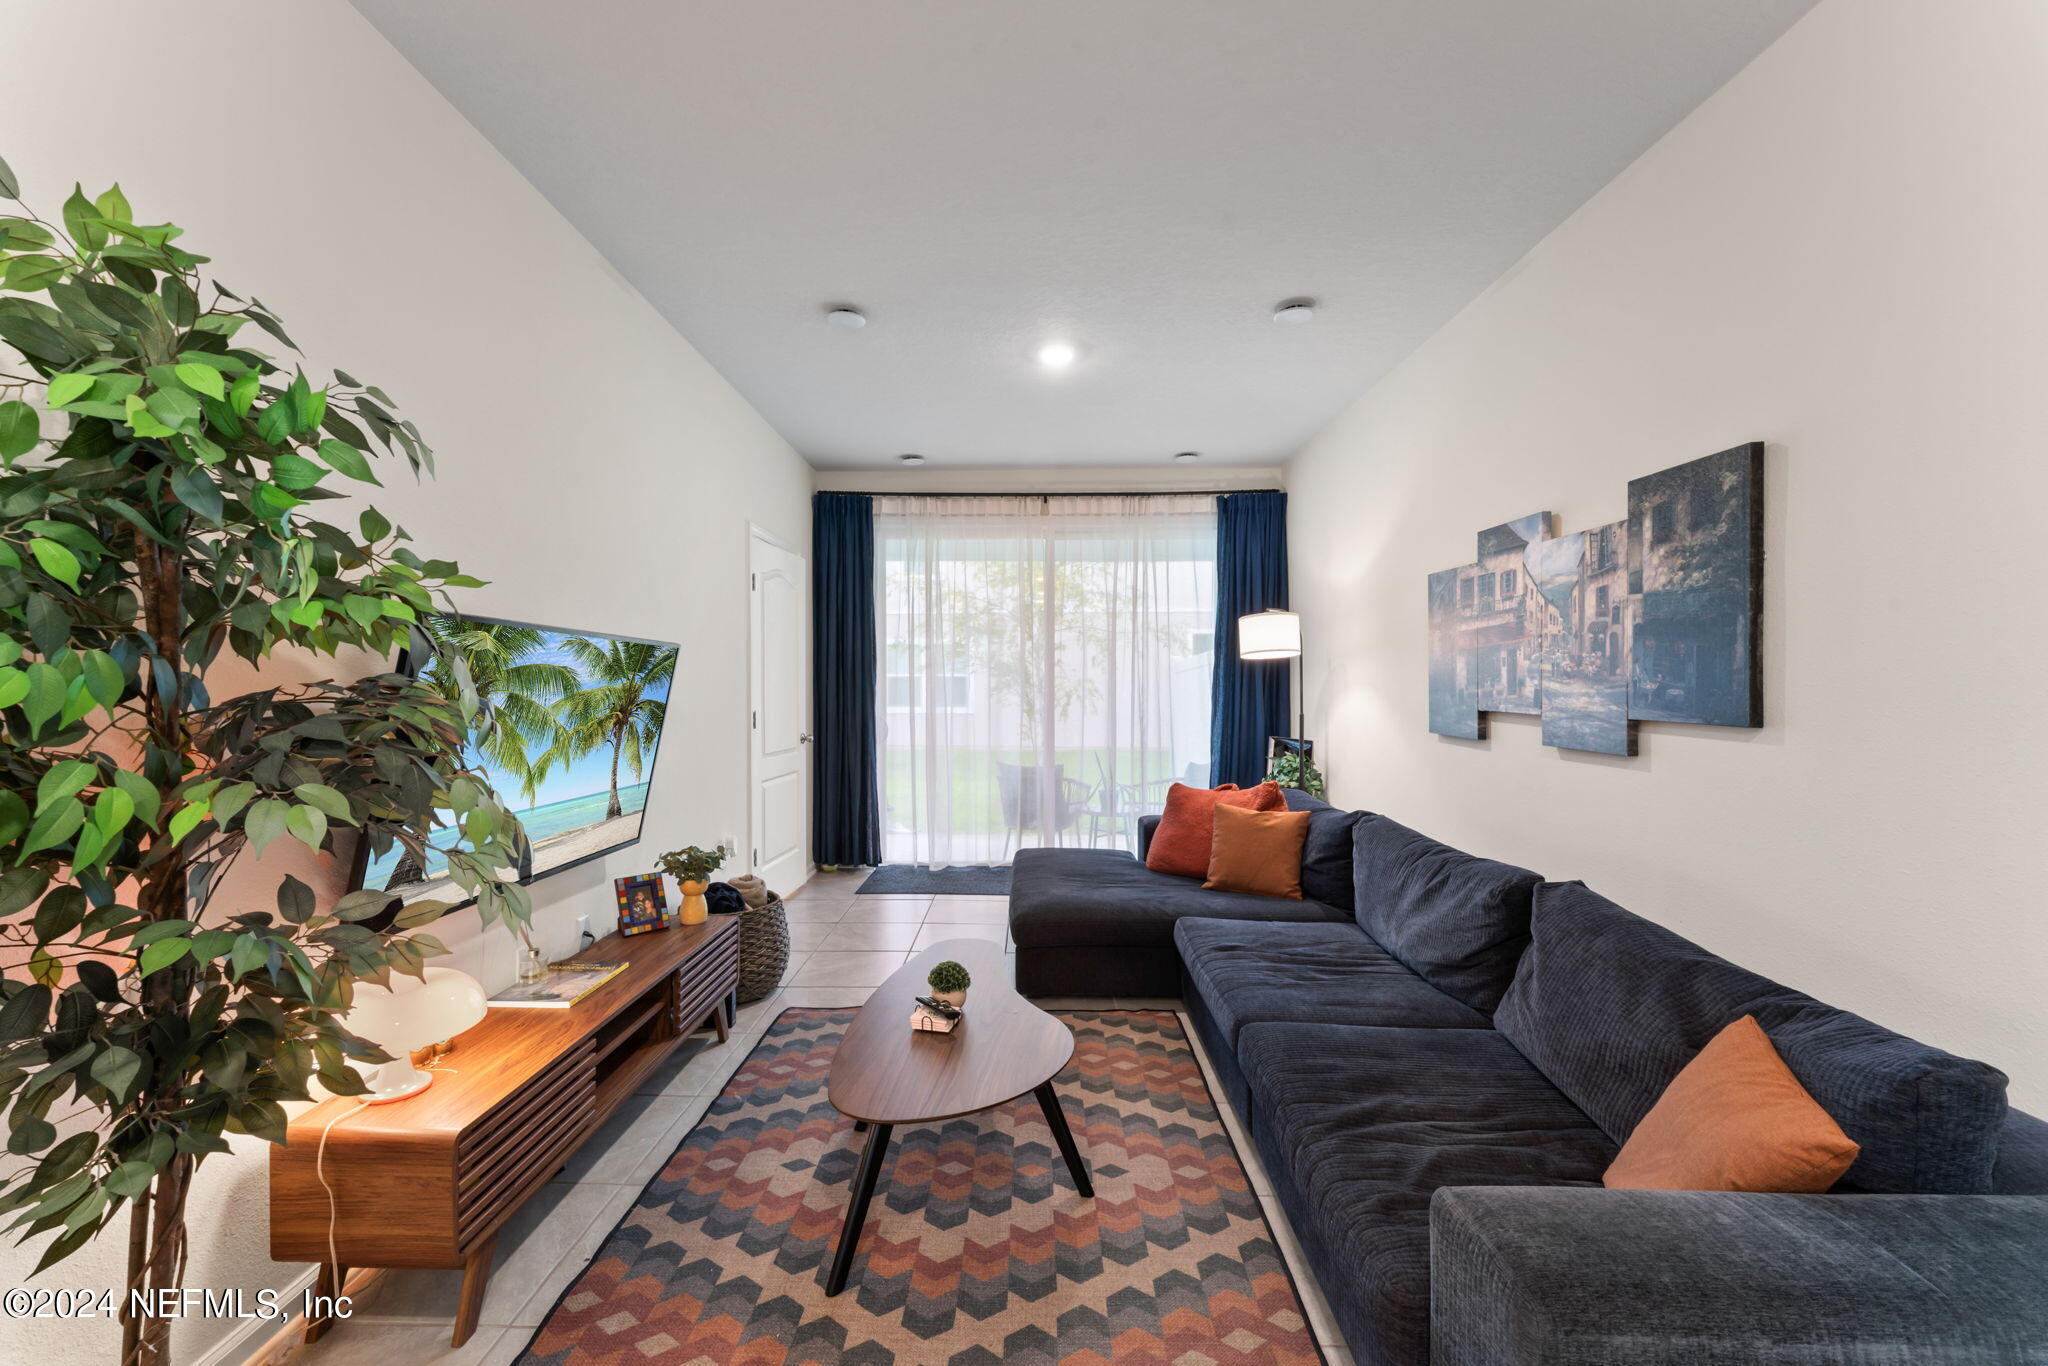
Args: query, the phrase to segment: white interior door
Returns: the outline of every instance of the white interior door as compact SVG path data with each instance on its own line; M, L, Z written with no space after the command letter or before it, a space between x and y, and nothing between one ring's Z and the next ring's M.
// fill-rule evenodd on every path
M805 622L806 563L803 557L755 528L750 536L752 785L750 842L751 870L779 893L794 891L808 876L808 755Z

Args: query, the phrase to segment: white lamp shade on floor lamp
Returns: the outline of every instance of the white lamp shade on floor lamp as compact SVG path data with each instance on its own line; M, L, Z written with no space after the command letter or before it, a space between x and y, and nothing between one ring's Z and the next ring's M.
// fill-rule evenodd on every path
M481 985L470 975L451 968L425 967L422 979L394 973L390 989L366 982L355 985L353 1003L342 1022L347 1030L382 1047L394 1060L372 1066L363 1072L370 1089L363 1099L373 1104L402 1099L427 1088L433 1075L415 1068L410 1059L411 1052L449 1039L485 1019L488 1000Z
M1238 655L1243 660L1291 659L1299 657L1302 651L1299 614L1290 611L1274 609L1238 617Z

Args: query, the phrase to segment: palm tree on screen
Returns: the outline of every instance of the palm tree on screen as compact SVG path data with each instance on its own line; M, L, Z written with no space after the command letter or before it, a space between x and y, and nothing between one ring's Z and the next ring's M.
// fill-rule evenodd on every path
M561 740L562 727L555 710L561 700L577 690L581 681L574 667L539 656L546 650L551 633L530 627L449 617L429 617L427 631L464 661L482 706L493 722L480 746L494 774L518 784L527 801L533 801L548 769L544 758ZM587 644L572 638L569 644Z
M677 649L623 640L600 641L573 637L563 641L563 651L587 683L558 702L559 737L538 762L543 774L557 763L567 763L609 745L611 752L610 796L605 819L623 815L618 779L622 762L638 781L659 737L665 717L665 695L674 675Z

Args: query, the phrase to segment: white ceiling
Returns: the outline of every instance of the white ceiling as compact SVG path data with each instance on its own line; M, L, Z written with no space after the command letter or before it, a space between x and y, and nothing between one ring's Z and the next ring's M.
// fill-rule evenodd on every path
M1290 454L1809 8L1813 0L448 0L354 0L362 12L549 197L798 450L821 468L878 467L916 450L938 467L1142 465L1194 448L1207 466L1272 464ZM1081 360L1063 375L1043 371L1032 353L1055 337L1079 346ZM1303 293L1322 305L1307 327L1273 325L1273 304ZM822 308L846 301L868 312L865 330L828 327Z

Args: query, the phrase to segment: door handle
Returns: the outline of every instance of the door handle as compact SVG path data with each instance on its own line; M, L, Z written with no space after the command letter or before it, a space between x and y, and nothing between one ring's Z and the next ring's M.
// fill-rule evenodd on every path
M814 737L809 733L800 733L799 738L800 743L810 743Z

